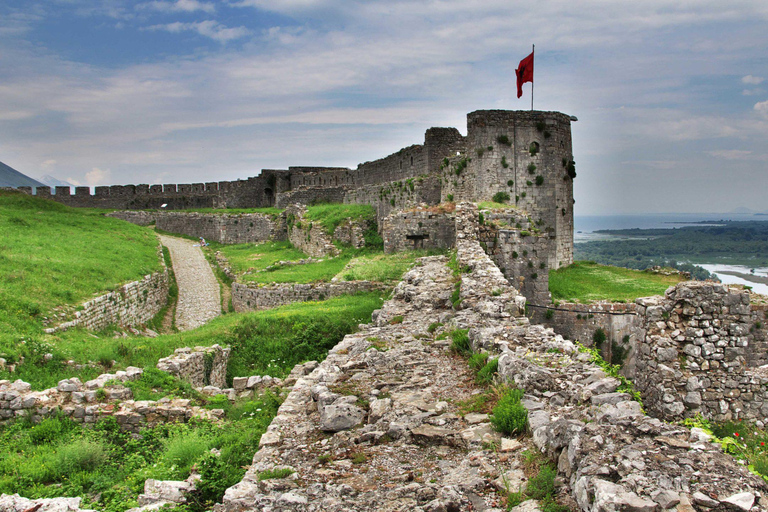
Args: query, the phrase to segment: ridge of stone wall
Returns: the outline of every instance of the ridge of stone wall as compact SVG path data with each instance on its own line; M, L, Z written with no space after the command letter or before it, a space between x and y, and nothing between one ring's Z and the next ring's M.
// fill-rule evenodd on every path
M210 214L190 212L159 212L155 214L156 228L168 232L182 234L195 237L202 237L208 240L224 244L256 243L269 240L285 240L284 226L279 217L275 218L269 215L258 213L230 214Z
M283 284L277 283L266 286L257 286L244 284L236 282L232 284L232 303L236 312L241 312L275 308L282 305L298 302L320 301L342 295L352 295L358 293L382 290L386 288L383 284L366 281L343 281L339 282L297 284L291 283Z
M112 324L116 324L123 327L130 327L147 323L166 305L168 298L168 274L167 270L144 276L141 280L135 281L122 285L118 289L85 302L80 306L83 308L73 313L74 318L59 325L43 330L47 333L66 330L76 327L83 327L90 330L101 330Z

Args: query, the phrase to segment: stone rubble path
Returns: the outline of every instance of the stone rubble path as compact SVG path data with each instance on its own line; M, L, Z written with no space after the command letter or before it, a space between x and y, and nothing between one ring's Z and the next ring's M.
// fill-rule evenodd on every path
M211 268L199 247L195 247L193 241L162 235L158 235L163 245L169 249L179 292L176 310L176 325L178 329L183 331L197 328L221 314L221 305L220 288Z

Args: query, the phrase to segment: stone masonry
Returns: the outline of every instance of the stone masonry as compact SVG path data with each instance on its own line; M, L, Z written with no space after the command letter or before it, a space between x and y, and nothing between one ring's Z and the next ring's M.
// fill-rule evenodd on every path
M636 382L643 395L647 410L658 417L671 420L700 415L717 421L745 419L755 421L760 426L768 425L768 374L764 368L751 368L748 361L755 359L762 362L764 354L752 359L750 353L761 348L762 344L752 347L750 343L765 336L765 308L751 308L749 291L731 289L725 285L708 282L685 282L667 290L665 296L638 299L638 312L644 320L645 336L640 341L637 359Z
M219 388L226 388L226 370L231 349L215 344L209 347L195 347L194 349L187 347L176 349L173 355L160 359L157 364L157 368L190 383L194 387L213 386Z
M131 282L121 286L117 290L95 298L83 303L80 310L76 311L72 314L73 319L44 330L48 333L69 329L75 327L82 327L92 330L101 330L113 324L125 327L140 325L149 321L166 305L168 298L168 273L166 269L146 276L141 280Z
M283 284L277 283L265 286L241 284L236 282L232 284L232 304L236 312L250 311L275 308L282 305L299 302L319 301L342 295L346 295L385 289L384 285L367 281L350 281L348 282L334 282L326 283L322 282L305 284Z

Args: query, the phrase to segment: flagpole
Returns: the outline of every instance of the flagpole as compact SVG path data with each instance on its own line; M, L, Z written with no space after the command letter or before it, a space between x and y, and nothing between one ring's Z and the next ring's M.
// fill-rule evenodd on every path
M534 108L533 104L534 96L534 80L531 80L532 85L531 98L531 109L533 112ZM534 55L533 63L534 73L535 71L535 44L532 44L532 55Z

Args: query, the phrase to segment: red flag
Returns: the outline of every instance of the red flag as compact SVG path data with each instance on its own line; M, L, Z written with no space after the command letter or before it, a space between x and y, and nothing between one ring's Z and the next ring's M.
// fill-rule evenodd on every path
M533 83L534 61L534 54L533 51L530 55L521 60L517 69L516 68L517 84L517 97L519 98L523 95L522 88L523 84L527 82Z

